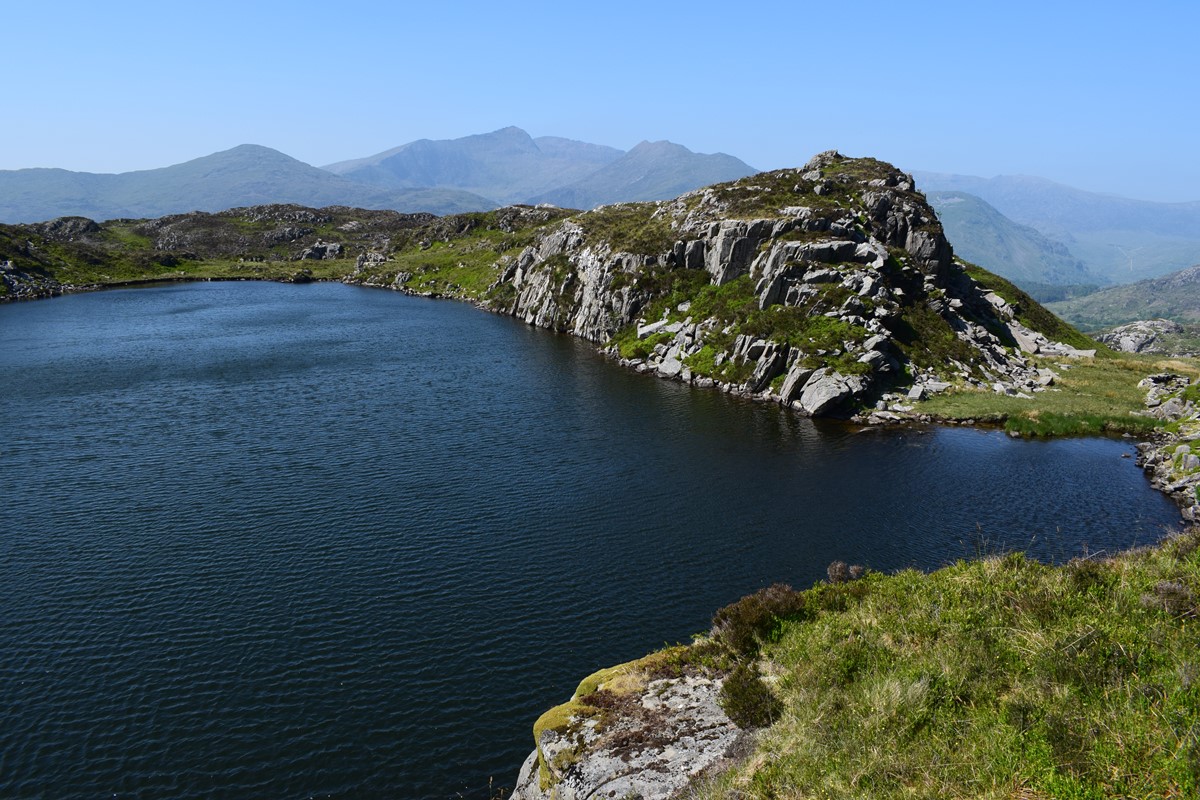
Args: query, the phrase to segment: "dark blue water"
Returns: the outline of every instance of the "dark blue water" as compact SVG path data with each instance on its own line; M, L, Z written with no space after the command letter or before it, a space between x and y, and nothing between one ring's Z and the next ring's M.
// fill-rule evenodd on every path
M864 433L630 373L597 356L589 346L455 303L335 285L289 286L267 283L182 285L100 293L0 307L0 797L480 797L513 781L539 712L565 699L583 675L705 629L714 609L775 580L808 586L835 558L883 569L935 566L985 549L1021 549L1052 560L1154 541L1178 513L1147 485L1122 442L1101 439L1028 442L968 429Z

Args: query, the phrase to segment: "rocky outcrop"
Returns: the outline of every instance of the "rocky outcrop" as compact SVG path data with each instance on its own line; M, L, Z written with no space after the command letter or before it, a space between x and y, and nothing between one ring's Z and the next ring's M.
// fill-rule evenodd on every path
M34 271L19 269L13 261L0 261L0 302L6 301L30 299L41 299L60 296L67 288L52 278Z
M1132 353L1146 353L1167 352L1163 345L1163 336L1170 334L1181 334L1184 328L1178 323L1164 319L1137 321L1120 326L1098 336L1097 339L1115 350Z
M334 242L324 242L319 240L311 246L303 249L295 260L316 260L337 259L343 257L343 248L342 244Z
M611 344L608 351L638 371L782 403L810 415L846 414L855 410L904 411L914 384L924 395L959 385L1023 396L1045 390L1046 379L1027 356L1087 357L1095 354L1056 342L1020 322L1012 308L969 278L955 259L935 215L906 173L871 159L848 159L829 151L800 169L770 173L692 192L672 201L600 209L573 217L545 231L506 268L492 289L505 299L487 305L536 325Z
M1191 384L1186 376L1162 372L1148 377L1138 384L1147 390L1147 414L1170 424L1160 431L1156 439L1138 444L1138 461L1145 470L1153 485L1165 493L1179 504L1183 518L1190 521L1200 520L1200 409L1200 384Z
M571 701L545 713L535 725L536 748L522 765L512 800L583 800L587 798L641 798L645 800L663 800L674 797L696 777L725 767L752 742L752 734L737 728L718 703L722 677L693 672L660 676L671 656L670 650L596 673L583 681Z

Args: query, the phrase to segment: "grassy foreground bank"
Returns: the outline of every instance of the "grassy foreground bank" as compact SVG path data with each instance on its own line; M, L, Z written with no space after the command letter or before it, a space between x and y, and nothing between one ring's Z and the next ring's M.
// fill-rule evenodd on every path
M1194 529L1155 546L1104 559L1077 560L1060 567L1046 566L1016 554L956 564L933 573L873 574L763 601L771 613L754 619L755 646L741 649L774 695L773 724L761 731L754 752L740 765L691 789L690 797L704 800L762 798L1112 798L1192 798L1200 795L1200 530Z

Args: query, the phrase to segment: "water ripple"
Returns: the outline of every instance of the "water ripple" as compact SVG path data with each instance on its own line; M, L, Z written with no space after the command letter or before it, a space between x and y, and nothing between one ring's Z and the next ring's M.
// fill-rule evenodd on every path
M706 628L713 609L771 581L810 584L836 557L885 569L936 566L984 547L1027 549L1045 559L1151 541L1175 516L1113 441L1014 442L1001 435L959 429L867 434L619 370L583 344L464 307L335 285L200 284L84 295L0 308L2 526L0 568L0 796L9 797L485 797L489 777L507 785L531 744L529 724L589 672Z

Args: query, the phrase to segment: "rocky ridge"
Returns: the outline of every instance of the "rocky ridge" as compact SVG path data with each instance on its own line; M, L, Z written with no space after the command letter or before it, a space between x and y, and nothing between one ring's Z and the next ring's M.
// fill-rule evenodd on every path
M1153 320L1141 320L1122 325L1097 336L1097 340L1119 351L1133 353L1148 353L1163 352L1162 341L1164 335L1181 333L1183 329L1180 324L1166 319L1155 319Z
M1132 353L1161 354L1180 356L1192 356L1200 352L1200 326L1180 324L1172 320L1160 318L1132 322L1097 335L1096 339L1115 350Z
M603 207L554 224L507 264L483 304L531 324L588 338L637 371L781 403L809 415L845 414L859 409L878 422L909 410L908 401L960 384L1030 397L1054 380L1027 356L1038 354L1066 357L1095 355L1054 341L1023 323L1019 309L970 278L954 256L936 216L907 174L872 159L848 159L833 151L818 155L802 169L767 173L689 193L669 202Z

